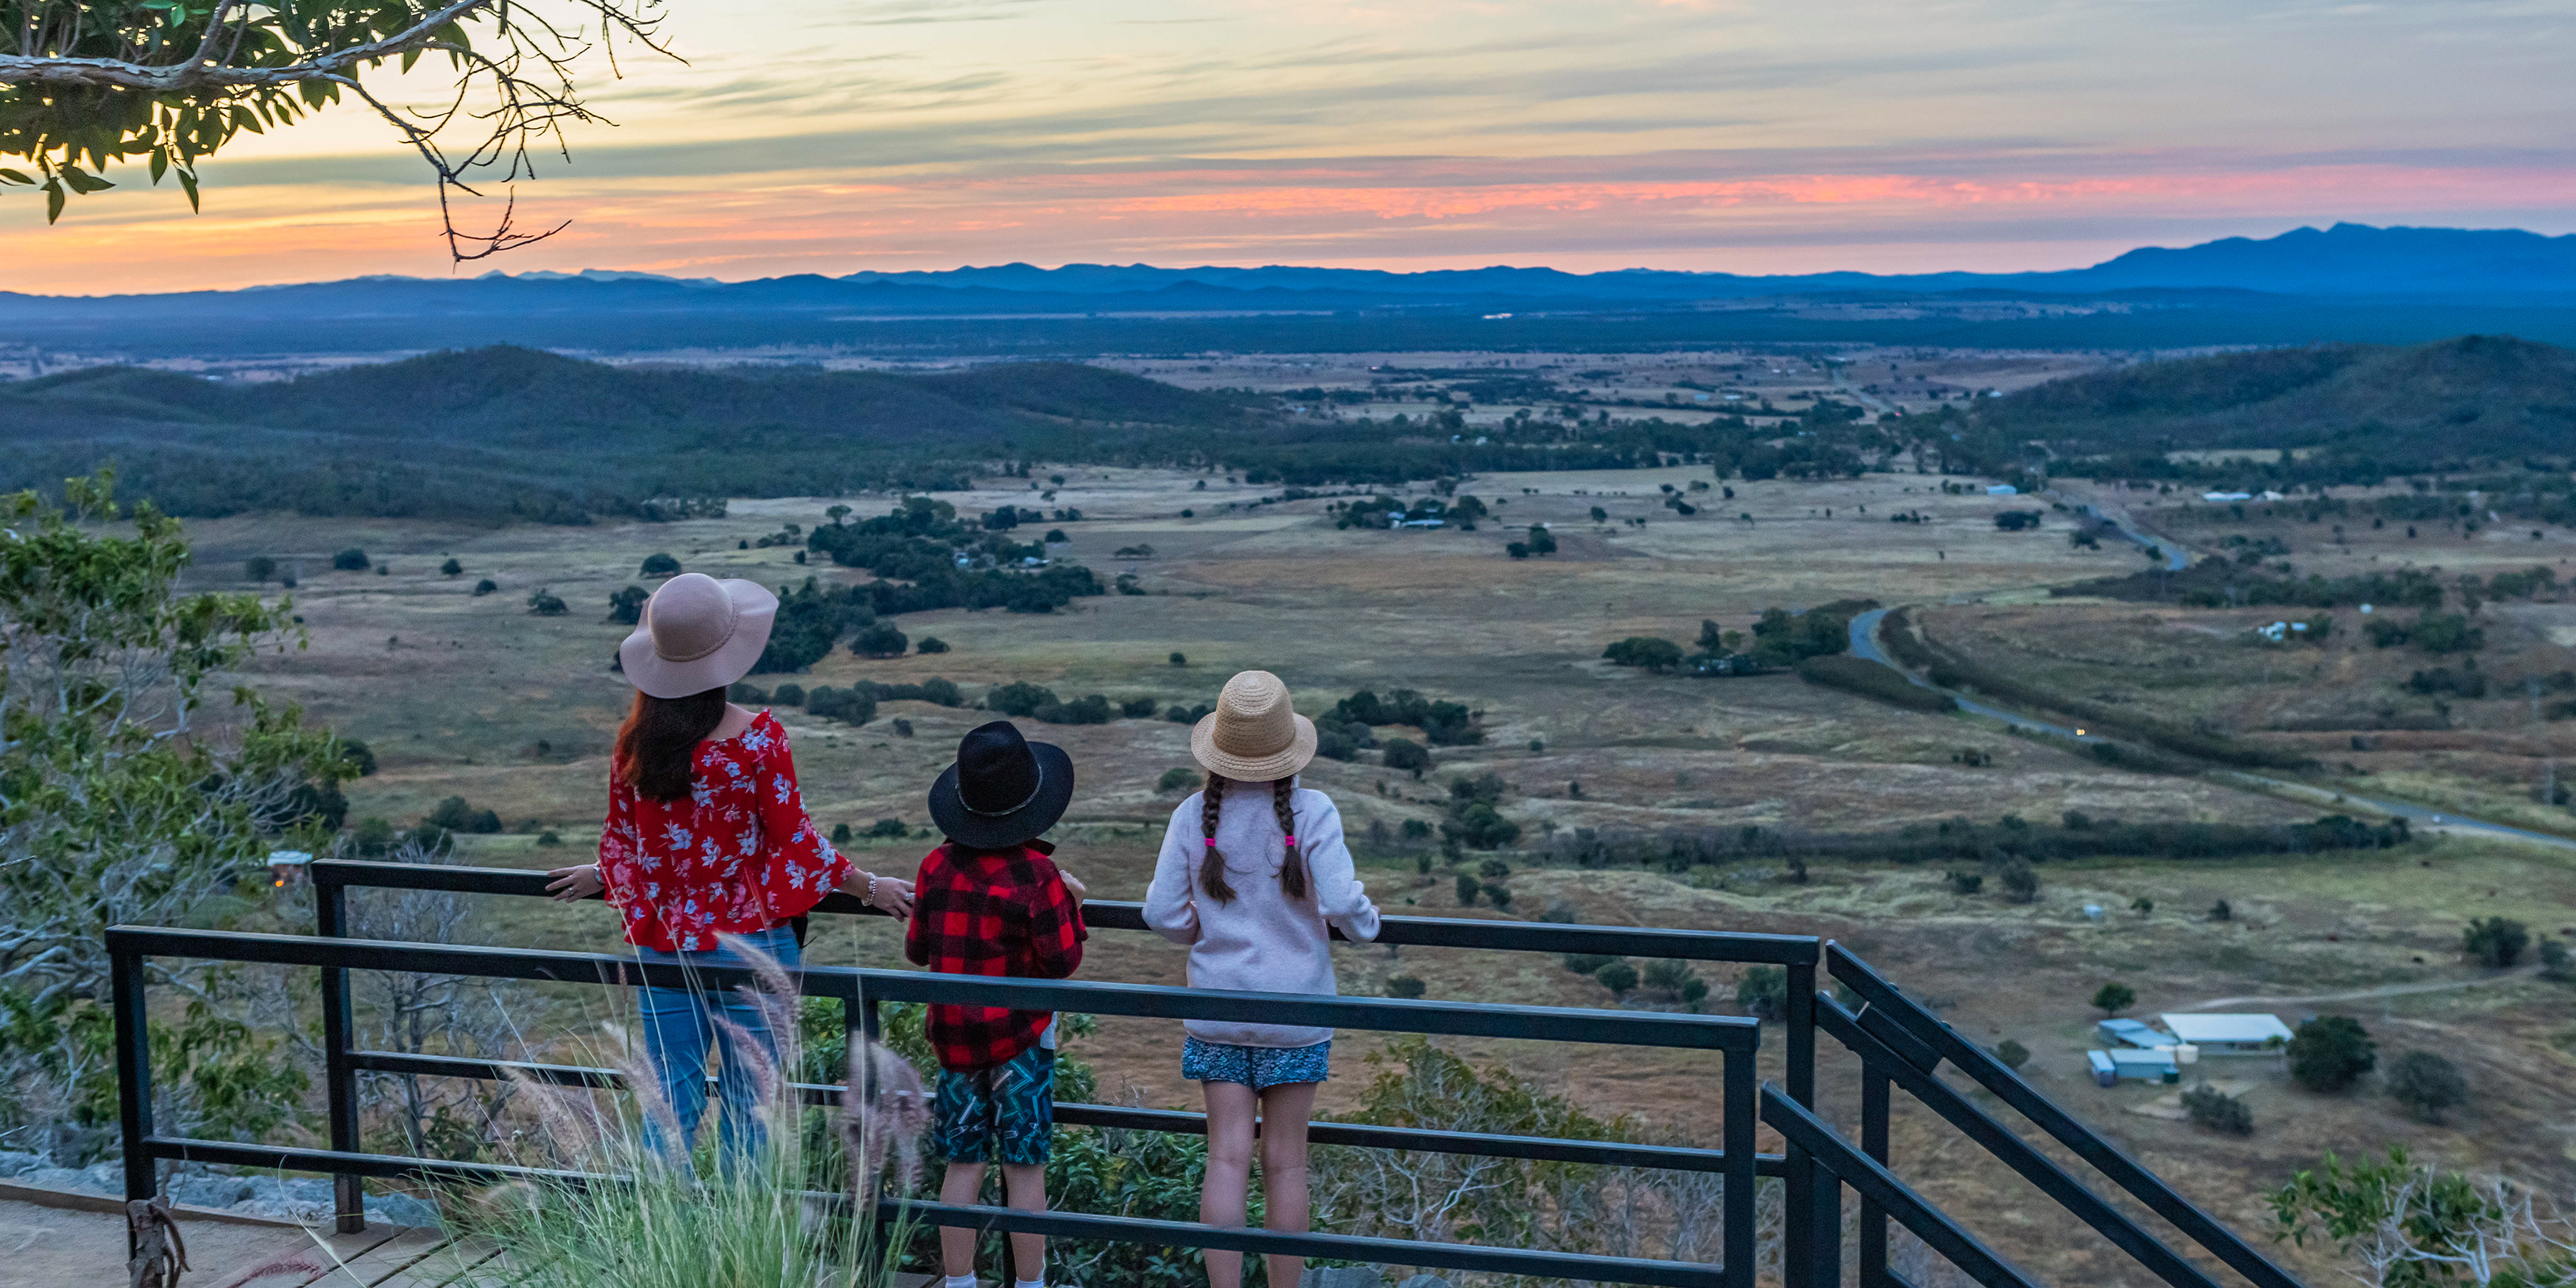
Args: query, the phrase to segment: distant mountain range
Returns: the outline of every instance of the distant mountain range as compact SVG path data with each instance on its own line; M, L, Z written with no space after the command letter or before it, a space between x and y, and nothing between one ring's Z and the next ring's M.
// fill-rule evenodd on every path
M1851 272L1766 276L1633 269L1585 274L1517 267L1411 273L1310 267L1003 266L935 271L800 275L732 283L617 271L502 273L455 279L380 277L224 291L94 297L0 294L0 343L139 356L419 350L503 342L603 352L819 345L903 354L1073 355L1144 351L1423 348L1595 348L1758 342L1871 342L2003 347L2167 347L2344 341L2412 342L2481 329L2564 343L2576 340L2576 235L2339 224L2262 239L2231 238L2180 249L2141 248L2088 268L2036 273L1879 275Z

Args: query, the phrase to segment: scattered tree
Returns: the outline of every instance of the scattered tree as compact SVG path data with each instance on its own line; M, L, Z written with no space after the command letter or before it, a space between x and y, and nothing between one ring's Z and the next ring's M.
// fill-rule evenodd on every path
M2027 905L2036 899L2040 884L2035 872L2027 861L2014 859L2002 866L1996 874L2010 902Z
M1788 983L1786 971L1781 966L1750 966L1739 979L1735 993L1735 1003L1748 1014L1763 1021L1778 1021L1786 1017L1788 1002Z
M499 587L496 582L488 578L478 580L472 591L472 597L480 597L498 592Z
M1945 875L1946 882L1955 894L1966 896L1974 895L1981 892L1984 879L1983 874L1960 870L1950 870Z
M442 575L448 577L460 576L463 572L464 568L460 561L453 557L448 557L440 566L439 570Z
M901 839L908 834L908 826L899 819L893 818L880 818L872 823L867 835L877 839Z
M1408 771L1418 780L1432 767L1433 762L1427 749L1409 739L1397 737L1385 740L1382 749L1382 763L1389 769Z
M2337 1093L2345 1090L2376 1066L2375 1046L2362 1026L2350 1017L2328 1016L2302 1023L2287 1047L2288 1070L2295 1081L2309 1090L2321 1093Z
M851 844L853 839L853 830L847 822L843 821L835 824L830 834L830 840L835 846Z
M2468 1089L2464 1076L2454 1062L2436 1053L2425 1051L2410 1051L2394 1059L2383 1076L2390 1096L2426 1122L2439 1124L2444 1110L2466 1103Z
M2232 920L2232 907L2226 899L2219 899L2213 903L2208 913L2209 920L2223 922Z
M2247 1136L2252 1133L2253 1123L2250 1111L2240 1098L2222 1093L2209 1083L2201 1083L2185 1091L2181 1098L2183 1106L2193 1124L2227 1135Z
M916 654L929 655L945 654L951 651L951 646L944 641L934 637L924 636L913 645Z
M1186 667L1187 659L1184 653L1179 651L1172 651L1168 657L1168 664L1175 667Z
M1640 973L1626 960L1615 960L1597 969L1594 978L1616 998L1622 999L1640 983Z
M678 575L683 569L680 561L668 553L658 552L646 557L641 564L640 575L647 577L665 578Z
M629 586L612 593L609 599L610 613L606 620L611 624L640 625L641 612L651 593L638 586Z
M332 560L334 570L353 571L364 571L371 566L369 558L363 550L358 548L348 548L335 553Z
M1460 871L1455 878L1455 889L1458 905L1463 908L1473 906L1482 887L1480 881L1472 874Z
M2133 989L2119 982L2107 982L2100 987L2092 997L2090 1004L2106 1016L2115 1016L2135 1003L2136 995Z
M2026 1064L2030 1057L2030 1053L2026 1047L2012 1039L2006 1039L1990 1047L1991 1054L2008 1068L2016 1072Z
M2530 939L2528 928L2524 923L2501 917L2473 918L2462 935L2462 952L2491 969L2509 968L2517 964Z
M2477 1177L2412 1163L2403 1149L2391 1148L2386 1162L2344 1165L2330 1153L2316 1170L2302 1170L2270 1198L2278 1237L2302 1244L2312 1235L2329 1241L2362 1266L2356 1278L2380 1288L2430 1288L2458 1284L2479 1284L2502 1288L2563 1284L2576 1274L2576 1227L2540 1201L2533 1188L2496 1177Z
M859 630L851 645L851 652L861 656L875 658L890 658L902 656L910 644L908 637L891 623L879 621Z
M1394 998L1409 1000L1418 999L1424 996L1427 991L1427 984L1419 978L1408 974L1390 977L1387 982L1387 995Z
M1628 637L1607 647L1602 656L1617 666L1643 668L1653 672L1667 671L1679 666L1684 656L1681 648L1670 641L1654 637Z
M568 606L564 600L552 594L547 589L541 588L531 592L526 601L526 605L532 614L544 616L560 616L568 612Z

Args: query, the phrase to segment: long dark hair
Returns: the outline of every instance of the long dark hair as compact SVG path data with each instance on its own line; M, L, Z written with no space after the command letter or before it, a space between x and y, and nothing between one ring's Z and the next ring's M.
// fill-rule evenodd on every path
M1214 843L1227 779L1211 771L1202 792L1202 828L1206 842L1198 884L1221 904L1231 902L1237 895L1226 878L1225 858ZM1293 900L1305 898L1308 888L1307 870L1300 847L1295 843L1295 824L1291 806L1294 778L1282 778L1271 783L1273 813L1285 839L1285 854L1279 875L1284 893Z
M678 698L662 699L637 691L632 709L619 730L616 745L617 771L640 795L657 800L676 800L691 793L695 748L721 724L726 714L727 690L721 687Z

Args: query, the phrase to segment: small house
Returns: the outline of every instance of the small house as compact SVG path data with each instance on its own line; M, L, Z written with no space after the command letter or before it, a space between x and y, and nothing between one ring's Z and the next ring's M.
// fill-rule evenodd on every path
M2018 489L2015 485L2005 484L1990 485L1984 490L1988 496L2011 496L2018 495Z
M2212 1055L2271 1053L2290 1040L2293 1033L2276 1015L2260 1013L2221 1014L2173 1013L2158 1016L2160 1020L2179 1040Z
M2131 1019L2108 1019L2097 1024L2098 1039L2113 1047L2151 1048L2168 1044L2171 1040L2163 1033L2143 1022Z
M2117 1067L2107 1052L2100 1050L2087 1051L2088 1064L2098 1086L2111 1087L2116 1085L2118 1077Z
M2115 1047L2105 1053L2112 1063L2117 1077L2137 1079L2176 1085L2180 1080L2180 1069L2174 1053L2171 1049L2150 1050L2131 1047Z

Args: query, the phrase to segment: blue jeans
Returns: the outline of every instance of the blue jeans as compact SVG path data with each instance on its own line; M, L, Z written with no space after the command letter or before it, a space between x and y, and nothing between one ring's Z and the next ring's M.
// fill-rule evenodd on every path
M663 1097L684 1135L677 1152L684 1162L707 1106L707 1051L712 1042L720 1048L721 1150L727 1161L757 1150L766 1142L759 1098L762 1081L779 1076L777 1047L763 999L731 990L720 992L648 987L638 989L638 1003L647 1051L659 1075ZM792 972L801 965L801 952L791 929L783 925L739 938ZM713 966L749 965L730 943L713 950L672 953L638 947L637 954L642 961ZM674 1152L655 1115L647 1113L644 1128L646 1148L659 1157L671 1157ZM721 1035L715 1019L719 1015L741 1035ZM792 1008L796 998L782 999Z

